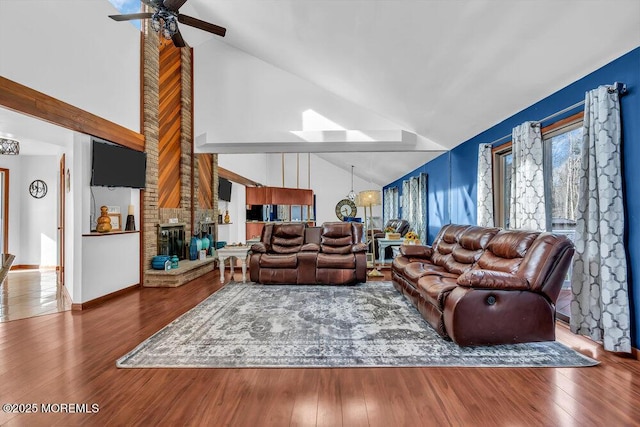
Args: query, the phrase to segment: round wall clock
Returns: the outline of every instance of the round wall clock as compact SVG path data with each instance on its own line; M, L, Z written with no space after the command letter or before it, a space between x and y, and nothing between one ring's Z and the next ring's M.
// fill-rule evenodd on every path
M44 197L47 193L47 186L45 182L39 179L36 179L30 184L29 188L29 192L32 197L39 199Z
M348 199L343 199L338 202L335 209L335 213L340 220L344 220L345 217L355 217L357 213L357 208L354 202L347 198Z

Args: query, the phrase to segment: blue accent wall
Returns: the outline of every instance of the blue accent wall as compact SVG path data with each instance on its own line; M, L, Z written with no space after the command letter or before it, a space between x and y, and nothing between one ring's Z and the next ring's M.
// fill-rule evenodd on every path
M514 127L528 120L540 120L583 100L586 92L601 85L609 85L617 81L626 84L628 92L620 98L623 128L623 172L625 190L628 272L632 303L633 346L637 348L640 340L640 166L640 82L640 46L632 51L485 131L458 146L385 187L398 186L402 191L402 181L421 172L428 173L429 206L428 211L429 243L443 225L450 223L476 224L477 164L478 144L492 142L509 134ZM574 114L576 110L564 114ZM557 116L554 121L563 118Z

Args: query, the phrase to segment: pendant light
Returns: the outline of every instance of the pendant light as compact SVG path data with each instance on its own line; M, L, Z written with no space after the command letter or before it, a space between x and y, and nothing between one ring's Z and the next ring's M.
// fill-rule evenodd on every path
M356 194L353 189L353 170L354 166L352 164L351 166L351 191L348 193L347 198L352 201L355 201L356 198Z
M18 155L20 150L19 141L7 138L0 138L0 154L7 155Z

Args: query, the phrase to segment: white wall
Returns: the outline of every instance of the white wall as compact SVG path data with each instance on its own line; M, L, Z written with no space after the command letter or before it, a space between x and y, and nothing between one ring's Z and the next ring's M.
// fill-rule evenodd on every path
M284 177L284 187L296 188L298 183L300 188L311 188L316 196L316 221L319 225L324 222L339 220L335 214L335 207L339 200L344 199L351 189L351 170L347 171L313 154L302 153L298 156L293 153L287 153L284 157L285 172ZM218 157L219 165L249 179L257 181L267 186L282 187L282 154L262 154L246 155L222 154ZM381 190L380 186L364 180L354 175L353 188L356 193L365 190ZM382 206L373 207L373 217L382 217ZM358 208L358 215L364 219L363 208ZM311 169L309 186L309 166ZM224 209L223 201L219 209ZM234 183L234 190L239 186Z
M196 47L194 51L194 132L196 136L206 134L207 142L244 140L248 132L260 139L260 134L306 130L349 129L376 130L403 129L399 125L369 110L337 96L308 81L217 40L212 40ZM310 109L314 112L310 118L302 114Z
M0 27L0 40L2 44L2 54L0 60L0 75L131 129L139 131L140 57L140 32L130 23L113 21L107 16L119 12L106 0L65 0L47 1L1 0L0 9L3 18Z
M20 260L18 264L34 265L45 267L52 267L57 265L57 229L58 213L57 209L59 193L58 186L58 177L59 161L57 156L23 156L22 162L19 193L21 218L20 229L20 237L21 245L19 253ZM31 183L37 179L44 181L49 189L43 198L37 199L31 196L28 190Z
M335 206L340 200L345 198L351 189L351 172L337 167L323 159L317 156L311 155L311 187L316 195L316 201L317 223L332 221L338 221L335 211ZM361 179L355 175L354 180L353 188L356 193L366 190L381 190L380 186ZM382 206L376 206L372 209L374 218L382 215ZM358 207L357 216L364 220L364 212L362 207Z
M52 267L57 265L57 243L58 169L59 161L57 156L21 156L0 156L0 167L9 169L9 241L9 252L15 255L14 265L34 265L42 267ZM36 179L44 180L48 187L48 191L45 197L37 200L29 195L29 185Z
M97 236L82 236L83 251L82 266L82 297L73 301L77 303L90 301L97 298L137 284L139 283L139 262L140 244L139 233L128 233L124 234L109 234Z

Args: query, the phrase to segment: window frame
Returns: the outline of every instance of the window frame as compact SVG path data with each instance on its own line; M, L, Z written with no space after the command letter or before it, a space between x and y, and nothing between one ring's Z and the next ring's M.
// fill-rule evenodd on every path
M507 219L505 216L506 208L505 192L503 186L505 176L504 171L504 157L512 152L512 142L511 140L492 149L492 161L494 192L494 209L496 226L506 228ZM581 111L572 115L543 127L542 126L541 133L543 141L544 159L544 178L545 182L549 182L552 172L550 165L551 144L547 144L546 142L559 134L571 131L582 126L584 119L584 112ZM548 197L550 194L550 187L545 185L545 192L549 192ZM551 210L551 204L546 208Z

